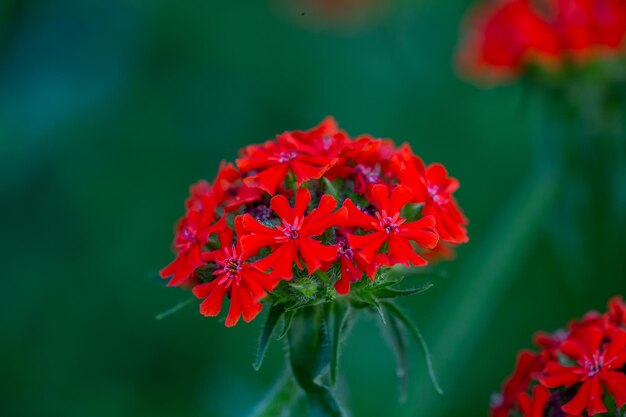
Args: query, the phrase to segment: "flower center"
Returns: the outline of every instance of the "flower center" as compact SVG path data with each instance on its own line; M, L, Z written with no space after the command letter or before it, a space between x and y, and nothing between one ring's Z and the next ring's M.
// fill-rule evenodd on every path
M325 151L329 151L331 148L333 144L334 140L330 137L324 137L322 140L322 149Z
M284 237L279 238L280 240L295 239L299 239L299 232L301 228L301 222L300 218L296 217L293 222L293 225L283 220L283 226L277 226L277 229L283 233Z
M240 273L242 269L241 264L241 259L237 257L233 250L232 256L229 251L225 251L228 257L220 261L217 261L218 267L213 274L219 276L219 284L228 287L234 282L238 283L240 279Z
M196 241L195 235L188 227L184 227L182 231L182 236L186 239L191 243L195 243Z
M435 185L436 186L428 186L427 191L433 202L438 205L446 204L449 200L444 196L440 194L440 187Z
M378 184L380 179L378 171L374 168L365 166L359 163L355 168L358 174L360 174L367 183L371 183Z
M285 163L290 161L296 158L297 156L297 151L293 150L291 151L285 151L280 153L277 160L280 163Z
M586 358L585 363L585 368L587 368L589 377L592 377L599 373L604 367L604 357L596 351L591 358Z
M384 210L381 212L376 212L376 216L379 222L380 227L388 234L394 233L399 231L399 227L407 220L400 218L399 213L396 213L393 217L389 216Z

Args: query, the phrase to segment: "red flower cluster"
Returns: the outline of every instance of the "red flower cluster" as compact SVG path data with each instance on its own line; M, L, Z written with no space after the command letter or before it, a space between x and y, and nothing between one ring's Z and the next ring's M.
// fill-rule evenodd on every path
M551 334L540 333L535 336L535 344L541 349L539 353L524 351L519 354L513 375L504 383L502 393L494 400L490 415L494 417L512 416L521 411L524 417L546 417L553 416L576 417L590 416L608 412L607 404L614 404L619 408L626 404L626 306L621 297L616 297L609 301L609 312L603 315L591 311L582 320L570 322L567 330Z
M459 65L462 71L472 77L494 81L514 77L522 72L526 64L533 61L549 66L557 66L565 60L586 58L599 53L608 54L618 54L624 52L626 33L626 2L618 0L491 0L470 10L466 26L466 32L458 56Z
M171 278L168 285L192 287L195 295L203 300L199 311L208 317L219 314L224 296L231 298L226 326L235 325L241 315L248 322L261 311L260 300L275 289L281 280L290 280L325 272L338 293L344 295L349 292L351 283L361 280L365 274L373 281L379 270L398 264L420 266L427 264L426 258L450 254L451 248L467 241L466 221L453 196L459 184L439 163L427 166L405 145L397 149L392 141L363 136L353 139L339 129L331 117L309 131L286 132L262 144L246 146L234 165L223 162L212 185L203 180L192 186L185 216L178 222L174 244L176 258L160 272L163 278Z

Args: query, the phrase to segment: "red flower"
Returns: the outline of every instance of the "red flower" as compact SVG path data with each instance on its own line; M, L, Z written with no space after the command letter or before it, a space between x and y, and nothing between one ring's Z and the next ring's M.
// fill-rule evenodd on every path
M455 201L453 194L459 187L459 181L449 176L444 166L436 163L425 167L421 159L413 154L409 147L405 146L397 156L397 169L401 183L411 187L413 192L413 202L424 204L423 215L433 215L436 221L436 229L441 240L456 244L468 242L466 226L468 222Z
M461 70L471 76L486 75L487 80L492 79L507 79L518 74L526 63L534 58L555 57L559 51L559 43L556 34L551 26L533 7L531 0L496 0L475 8L470 14L467 22L465 38L458 55L458 60Z
M621 0L554 0L556 11L556 18L555 29L562 39L561 44L563 49L572 52L585 55L591 52L591 47L599 46L613 50L619 49L623 44L626 34L626 4Z
M315 155L331 157L337 157L345 146L349 144L350 140L347 134L339 129L335 120L331 117L326 117L318 126L306 131L297 131L291 132L292 137L299 142L310 154Z
M348 240L351 247L360 249L360 255L367 263L372 264L375 260L375 256L384 245L388 245L387 254L381 258L386 259L385 264L401 263L407 265L412 264L418 266L426 265L427 261L416 252L411 242L415 242L418 246L426 248L434 248L438 241L438 236L434 229L435 225L435 220L433 216L426 216L416 221L407 223L405 218L400 216L400 211L412 198L411 190L407 187L402 185L396 186L390 194L388 188L382 185L374 185L371 190L372 203L379 210L375 213L375 217L365 213L357 208L349 198L344 204L348 211L347 226L360 228L367 232L374 232L364 235L348 234Z
M518 356L515 369L512 376L506 380L503 386L502 394L497 397L493 402L490 412L490 417L505 417L509 415L509 412L514 406L519 394L528 389L534 373L538 371L540 362L539 356L530 351L521 351Z
M555 360L547 364L543 376L540 380L541 384L549 388L554 388L562 386L569 387L582 382L574 398L562 406L562 410L569 414L581 414L585 408L590 416L607 411L602 399L604 392L602 386L613 396L618 407L626 405L626 375L618 371L626 362L626 331L617 328L605 333L601 326L588 327L584 333L575 338L571 337L561 345L561 352L568 357L573 359L579 364L575 366L565 366Z
M369 276L370 280L374 280L375 274L378 269L379 265L367 262L360 254L360 250L350 246L348 239L348 231L343 231L337 235L338 251L338 258L340 270L340 279L336 282L334 287L339 294L344 295L350 292L350 283L360 281L365 273Z
M544 411L550 397L550 393L548 389L540 385L536 385L533 389L533 396L532 400L526 392L519 394L518 399L519 405L524 417L544 417Z
M223 204L225 211L230 212L235 211L243 205L252 203L261 199L263 192L257 188L249 187L242 182L242 174L232 164L228 163L222 162L211 191L213 197L217 204Z
M224 217L214 223L216 218L214 205L210 195L203 194L206 185L203 181L192 187L192 195L187 202L189 208L186 215L178 222L176 229L177 230L174 242L174 248L177 254L175 259L168 265L160 271L160 277L165 278L173 276L167 286L174 286L181 285L192 275L196 268L203 265L202 254L203 249L212 234L224 234L232 233L228 228Z
M318 155L319 151L312 153L310 147L304 146L288 131L278 136L276 141L268 141L262 145L251 145L245 148L241 157L236 160L237 164L242 173L252 173L244 179L244 183L249 186L259 188L272 195L283 182L290 172L294 174L298 188L302 183L311 179L318 179L335 164L337 159Z
M215 269L213 273L215 277L211 282L200 284L193 288L193 292L196 297L205 299L200 306L200 313L206 316L216 316L220 313L224 297L228 294L230 298L230 306L225 325L229 327L235 326L241 315L247 323L255 318L263 308L259 300L275 288L279 281L268 276L251 263L247 263L247 258L242 252L238 245L232 245L232 235L223 238L221 249L203 254L203 260L215 265ZM236 220L236 225L242 221L240 216Z
M626 305L623 300L622 296L617 296L609 300L608 307L609 310L607 316L611 325L620 326L626 325Z
M346 212L343 208L334 212L337 204L336 200L329 195L322 195L318 208L313 210L307 215L305 214L311 199L310 192L305 188L301 188L297 191L294 208L291 208L286 197L279 195L272 198L270 204L271 209L280 218L281 224L271 227L261 224L248 214L244 215L242 224L247 234L241 237L241 246L246 256L255 256L261 248L269 247L272 253L255 263L263 271L271 269L271 276L288 279L293 278L293 267L294 263L302 270L301 258L305 262L309 274L326 267L336 260L338 249L336 245L330 246L324 245L314 238L321 235L325 230L338 224L345 218Z

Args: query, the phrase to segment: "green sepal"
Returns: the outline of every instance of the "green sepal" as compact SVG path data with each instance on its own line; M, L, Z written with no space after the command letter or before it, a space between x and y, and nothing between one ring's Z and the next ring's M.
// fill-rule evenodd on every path
M255 362L254 362L253 366L255 370L259 370L261 366L274 329L279 320L284 313L285 309L283 304L276 304L271 307L269 312L262 332L260 338L257 350Z

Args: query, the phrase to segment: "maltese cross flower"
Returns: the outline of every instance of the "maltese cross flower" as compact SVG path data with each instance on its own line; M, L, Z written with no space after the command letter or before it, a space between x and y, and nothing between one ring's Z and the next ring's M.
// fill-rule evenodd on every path
M325 230L336 225L346 217L346 210L342 208L333 213L337 205L336 199L329 195L322 195L318 208L305 215L306 211L311 199L310 193L306 188L301 188L297 191L294 208L291 208L286 197L281 195L273 197L270 202L270 208L280 219L281 223L272 227L261 224L249 214L245 214L242 220L243 227L247 234L241 237L241 244L245 255L254 256L262 249L269 246L271 253L255 263L262 270L272 270L271 275L275 277L289 279L293 278L293 264L297 265L299 269L303 269L300 259L305 262L309 274L326 267L334 262L337 257L338 249L336 245L327 246L313 238L321 235Z
M183 284L193 273L195 269L203 265L202 254L204 246L208 241L210 235L220 233L232 233L227 227L224 217L214 223L215 217L214 208L212 204L200 204L201 198L208 199L210 197L191 197L195 199L193 207L189 209L187 213L178 223L176 236L174 242L174 248L177 254L175 259L168 265L159 272L162 278L173 276L167 286L175 286Z
M261 145L250 145L245 148L241 157L237 159L237 165L242 173L251 173L243 180L246 185L259 188L274 196L276 190L284 181L290 172L294 175L298 188L303 182L313 179L318 179L335 164L336 159L323 156L322 152L318 155L310 152L309 147L299 142L291 133L287 132L278 136L277 141L269 141Z
M406 265L412 264L416 266L426 265L427 261L416 252L411 242L415 242L419 246L425 248L434 248L438 241L438 236L434 229L435 225L435 219L431 214L416 221L409 222L399 214L401 209L410 202L412 195L411 191L408 187L401 185L396 186L390 194L388 188L383 185L373 185L371 192L374 206L378 209L373 217L357 208L351 200L346 200L343 206L347 208L348 215L347 224L352 227L358 227L367 232L374 232L365 235L349 234L348 239L351 247L360 249L360 254L369 264L374 263L375 257L386 243L388 247L386 256L378 257L386 259L386 263L392 264L397 262Z
M226 327L233 327L242 315L246 323L255 318L262 309L262 304L258 301L275 288L279 281L268 276L251 263L246 263L247 259L242 253L240 248L232 244L232 236L223 238L222 248L214 251L203 254L203 260L215 266L213 281L195 286L192 291L196 297L205 299L200 306L200 313L206 316L217 316L221 311L223 299L228 293L230 297L230 306L226 320Z
M601 413L606 413L607 409L602 399L604 394L603 385L614 398L618 408L626 404L626 375L619 371L626 362L626 331L621 329L614 329L606 333L602 327L598 326L587 329L584 336L567 339L561 346L561 352L566 356L573 359L577 362L577 366L565 366L555 361L548 363L544 371L545 375L540 380L541 384L549 388L554 388L563 386L568 387L581 383L574 398L562 406L562 410L568 414L579 415L586 409L589 416Z

